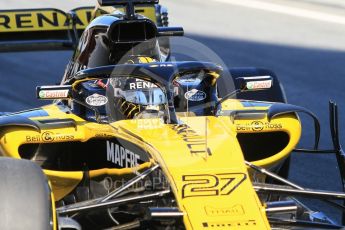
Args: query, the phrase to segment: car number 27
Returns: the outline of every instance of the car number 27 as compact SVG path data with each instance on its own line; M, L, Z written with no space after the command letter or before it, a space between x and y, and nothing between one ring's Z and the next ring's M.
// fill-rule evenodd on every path
M194 197L203 196L220 196L229 195L233 191L246 179L246 175L242 173L223 173L219 174L210 174L188 175L183 175L182 178L183 183L182 192L182 198Z

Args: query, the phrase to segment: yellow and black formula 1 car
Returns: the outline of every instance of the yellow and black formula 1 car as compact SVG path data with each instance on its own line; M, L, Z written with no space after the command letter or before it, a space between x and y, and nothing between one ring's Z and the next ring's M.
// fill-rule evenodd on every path
M213 229L340 229L343 228L321 213L310 209L295 197L319 199L343 211L345 207L333 200L345 200L345 193L307 189L286 180L289 157L292 151L327 152L318 149L320 124L314 114L304 108L286 104L284 94L274 73L261 69L231 69L229 77L218 64L195 61L171 61L168 36L182 36L183 28L167 27L167 11L154 0L100 0L96 9L80 8L67 14L57 10L47 9L0 12L0 51L55 49L75 49L60 86L37 86L37 98L44 100L54 100L54 103L40 108L0 116L0 197L0 229L28 229L32 230L59 229ZM302 134L298 112L306 113L315 120L315 150L295 149ZM344 155L339 142L337 108L334 103L330 103L331 127L334 149L328 151L336 154L342 178L345 172Z

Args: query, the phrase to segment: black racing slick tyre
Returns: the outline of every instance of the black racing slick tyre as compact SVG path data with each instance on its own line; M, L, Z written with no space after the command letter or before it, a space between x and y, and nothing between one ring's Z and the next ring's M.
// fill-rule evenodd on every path
M54 215L50 189L47 180L40 167L30 161L14 159L10 158L0 157L0 229L3 230L20 230L24 229L33 230L42 230L55 229L55 215Z

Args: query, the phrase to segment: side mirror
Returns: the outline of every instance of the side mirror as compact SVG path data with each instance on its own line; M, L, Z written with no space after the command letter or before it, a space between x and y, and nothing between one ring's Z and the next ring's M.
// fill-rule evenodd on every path
M37 86L36 89L36 95L38 99L42 100L46 100L65 99L69 99L71 96L72 88L73 87L69 85L67 86L60 85L58 86Z
M241 77L236 79L238 82L239 80L240 89L242 92L245 91L250 91L263 90L270 89L273 85L273 78L270 76L256 76L252 77Z

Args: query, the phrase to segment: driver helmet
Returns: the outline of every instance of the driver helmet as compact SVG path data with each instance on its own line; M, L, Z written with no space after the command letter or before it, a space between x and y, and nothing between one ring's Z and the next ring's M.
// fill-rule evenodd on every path
M114 98L115 108L120 115L125 119L141 118L145 118L160 117L163 113L164 108L166 103L166 99L165 95L161 89L154 84L148 81L131 77L121 77L112 79L110 83L113 87L114 91Z
M114 90L114 96L115 108L122 118L122 119L145 118L160 117L164 114L164 110L166 102L166 97L162 90L157 86L151 82L140 79L133 77L118 77L110 80L110 84ZM135 56L128 60L125 64L130 64L147 63L156 62L156 60L152 58L143 56Z

